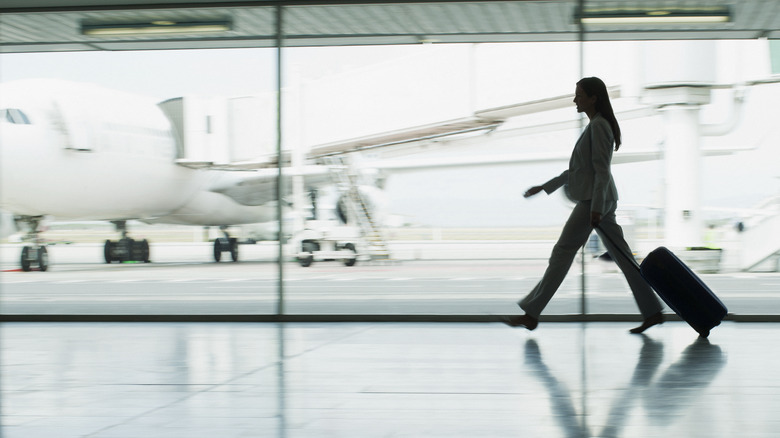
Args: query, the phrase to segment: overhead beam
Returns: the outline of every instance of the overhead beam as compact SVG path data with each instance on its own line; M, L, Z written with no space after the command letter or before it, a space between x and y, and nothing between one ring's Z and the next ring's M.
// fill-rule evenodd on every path
M401 4L422 4L453 3L452 0L302 0L193 0L166 0L159 2L150 2L146 0L96 0L92 1L86 0L4 0L0 8L0 13L72 12L95 11L167 9L214 8L270 7L299 6L330 6ZM494 3L516 3L518 0L489 0Z

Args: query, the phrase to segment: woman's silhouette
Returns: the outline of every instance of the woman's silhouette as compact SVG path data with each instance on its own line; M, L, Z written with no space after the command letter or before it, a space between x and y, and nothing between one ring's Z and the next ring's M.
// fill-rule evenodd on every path
M577 81L574 100L578 112L584 112L590 121L575 145L567 170L540 186L531 187L523 194L527 198L543 190L548 194L567 184L572 199L577 202L551 254L548 266L541 280L528 295L517 304L527 313L507 318L505 322L511 326L523 326L530 330L537 328L539 316L561 284L571 265L578 250L587 240L596 225L598 234L606 233L610 238L602 239L610 255L625 275L644 320L639 327L631 329L631 333L641 333L648 328L664 321L661 303L630 260L620 254L632 253L615 218L618 195L610 169L613 147L616 152L621 144L621 132L613 111L604 82L594 76Z

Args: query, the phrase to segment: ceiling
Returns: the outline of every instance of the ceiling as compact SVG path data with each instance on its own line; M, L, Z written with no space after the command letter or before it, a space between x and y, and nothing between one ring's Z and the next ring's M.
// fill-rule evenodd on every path
M545 0L449 2L439 1L291 1L161 0L3 0L0 9L0 53L62 51L272 47L277 45L276 16L279 9L282 15L283 45L291 47L312 46L395 44L548 41L579 41L581 28L574 18L580 5L578 0ZM712 24L658 24L584 25L585 40L716 39L780 38L780 0L689 0L675 1L653 0L585 0L582 6L587 10L657 8L698 9L715 6L728 8L732 17L729 22ZM133 23L163 20L173 22L197 22L218 20L230 23L230 29L223 32L152 35L90 36L82 34L82 23Z

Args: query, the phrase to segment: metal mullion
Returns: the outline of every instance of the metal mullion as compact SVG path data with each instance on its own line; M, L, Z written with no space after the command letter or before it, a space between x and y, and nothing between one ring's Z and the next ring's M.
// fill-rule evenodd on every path
M277 206L276 210L278 222L278 278L277 316L284 315L284 280L283 219L282 203L283 195L283 171L282 148L282 59L283 37L283 6L280 5L276 7L276 38L277 60L277 143L276 147L277 157L277 187L276 185Z

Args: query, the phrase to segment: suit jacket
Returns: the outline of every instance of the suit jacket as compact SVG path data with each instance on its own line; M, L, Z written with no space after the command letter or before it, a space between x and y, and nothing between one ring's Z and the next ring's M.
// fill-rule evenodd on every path
M575 146L569 164L569 168L559 175L542 185L545 192L549 194L568 183L570 195L576 201L582 201L591 200L591 212L605 213L605 201L618 201L618 193L611 174L611 161L613 150L614 137L608 121L599 114L596 114L582 133Z

